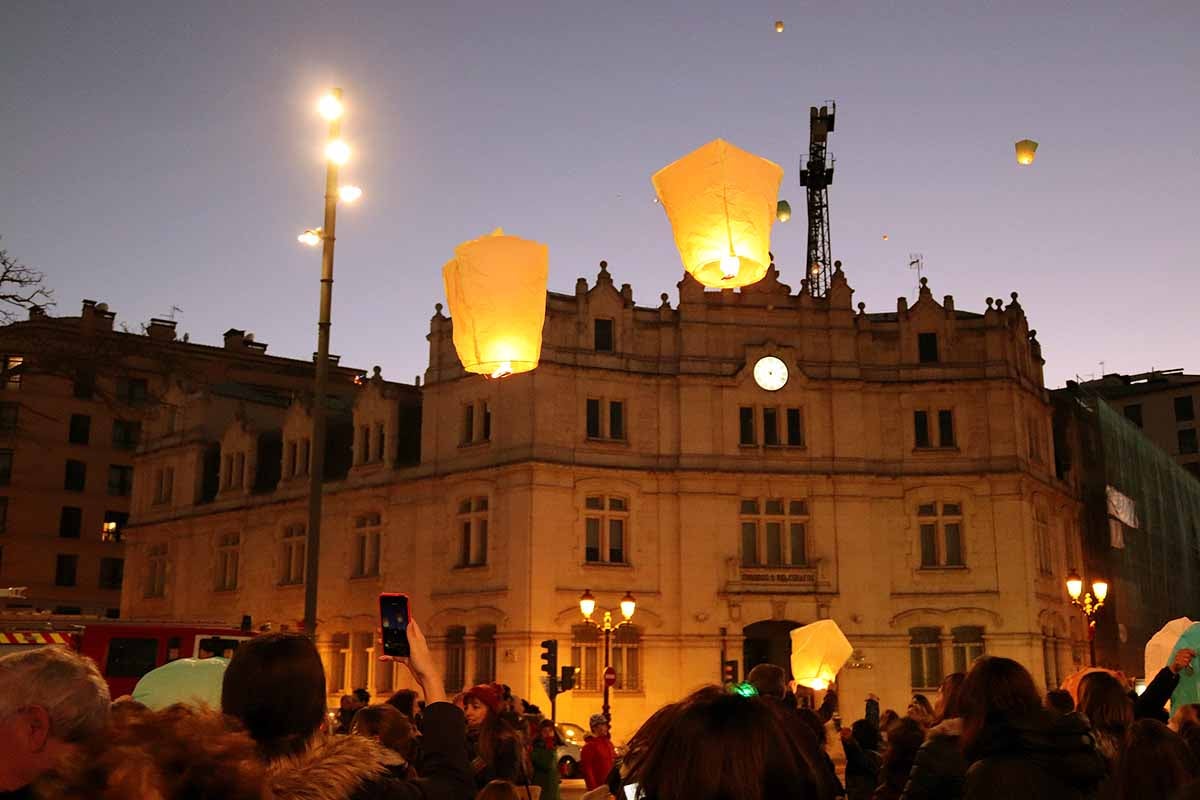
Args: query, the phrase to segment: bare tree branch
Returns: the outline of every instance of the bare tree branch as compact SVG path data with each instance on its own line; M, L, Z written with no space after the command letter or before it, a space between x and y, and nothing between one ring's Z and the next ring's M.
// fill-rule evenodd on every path
M44 286L45 274L30 268L19 262L4 249L0 249L0 324L7 324L16 320L16 309L27 310L34 307L46 307L54 305L53 292Z

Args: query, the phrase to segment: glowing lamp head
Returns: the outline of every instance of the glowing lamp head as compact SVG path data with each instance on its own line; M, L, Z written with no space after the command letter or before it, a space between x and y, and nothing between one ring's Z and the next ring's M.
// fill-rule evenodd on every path
M620 602L620 608L623 618L627 621L631 619L635 612L636 606L636 601L630 592L627 592Z
M586 619L590 619L595 611L596 605L596 599L586 588L584 594L580 597L579 604L581 612Z
M1093 595L1098 602L1102 602L1106 599L1109 587L1107 581L1101 579L1099 580L1094 580L1092 584Z
M325 151L326 158L330 161L340 166L345 164L349 160L350 154L350 149L348 144L342 139L335 139L327 144Z
M360 187L352 185L346 185L339 188L339 199L344 202L348 203L352 203L360 199L363 193Z
M322 239L320 229L309 229L305 231L297 237L298 242L310 247L314 247L321 243Z
M776 217L779 222L787 222L791 217L792 212L789 202L785 200L780 200L777 204L777 208Z
M339 98L332 94L327 94L320 99L318 106L318 110L322 117L329 121L333 121L339 119L344 112L344 107Z
M721 257L720 266L723 279L728 280L732 280L738 276L740 267L740 259L734 253Z
M1078 600L1082 593L1083 583L1082 578L1074 571L1068 575L1066 581L1067 591L1072 600Z

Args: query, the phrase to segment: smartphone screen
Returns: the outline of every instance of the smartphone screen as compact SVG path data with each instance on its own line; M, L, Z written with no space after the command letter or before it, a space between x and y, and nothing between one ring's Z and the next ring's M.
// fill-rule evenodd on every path
M397 657L406 657L410 655L410 650L407 632L409 617L409 602L406 594L381 594L379 598L383 652L387 655Z

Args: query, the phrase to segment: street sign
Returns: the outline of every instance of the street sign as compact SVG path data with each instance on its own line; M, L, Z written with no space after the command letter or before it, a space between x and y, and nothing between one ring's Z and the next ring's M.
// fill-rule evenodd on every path
M604 682L606 687L611 687L615 685L617 677L616 670L611 666L605 667L604 676Z

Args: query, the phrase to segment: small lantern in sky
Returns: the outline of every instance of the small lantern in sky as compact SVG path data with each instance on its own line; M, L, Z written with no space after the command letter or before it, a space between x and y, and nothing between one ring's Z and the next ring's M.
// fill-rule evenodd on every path
M1038 143L1032 140L1024 139L1015 143L1017 162L1021 165L1031 165L1034 161Z
M779 212L778 195L784 170L778 165L717 138L655 173L652 182L670 221L685 270L708 288L730 289L753 284L765 276L770 260L770 232Z
M777 206L776 218L780 222L787 222L791 217L792 212L789 201L784 200L779 200Z
M453 323L453 339L456 350L465 370L493 378L499 378L535 369L539 361L545 315L548 272L548 247L544 244L507 235L499 227L492 234L460 244L455 249L455 257L443 267L444 284Z
M791 659L792 672L797 683L820 691L828 688L854 650L835 621L826 618L791 631L792 652Z
M784 28L785 28L783 20L775 20L775 30L778 34L784 32Z

